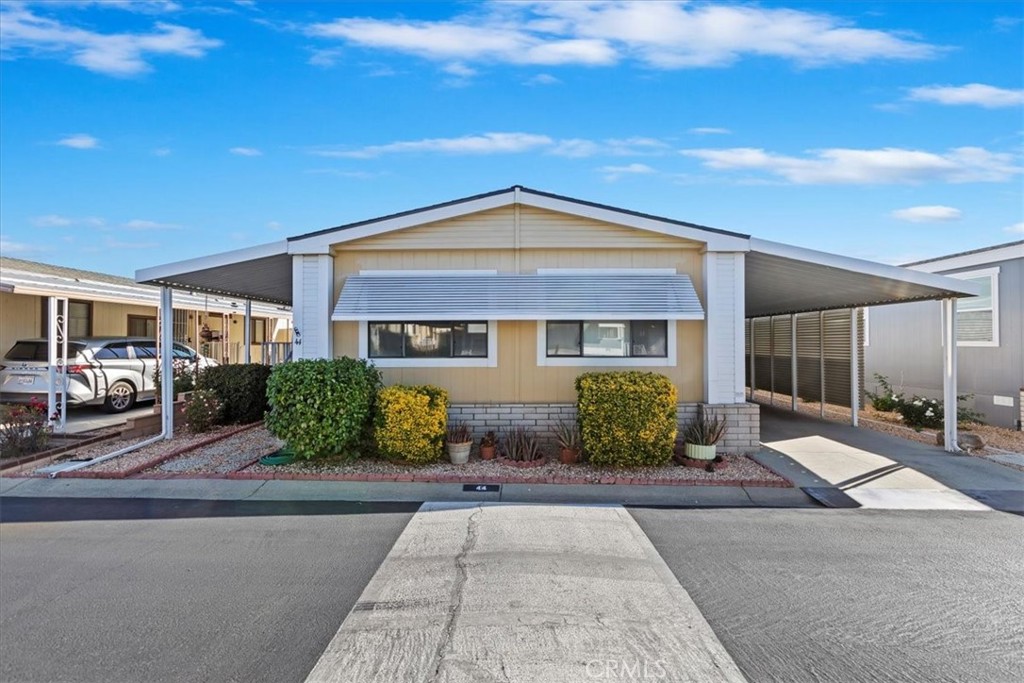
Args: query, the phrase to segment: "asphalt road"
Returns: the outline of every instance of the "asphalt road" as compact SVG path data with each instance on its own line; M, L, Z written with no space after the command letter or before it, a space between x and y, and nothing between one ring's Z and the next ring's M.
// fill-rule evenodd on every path
M4 498L0 511L0 681L150 682L163 681L235 681L281 683L305 678L409 520L416 505L290 502ZM749 509L677 510L632 508L631 512L751 682L968 681L1024 681L1024 518L1003 513Z
M842 510L630 510L750 681L823 682L913 682L968 681L996 683L1024 680L1024 518L997 512Z
M0 682L59 681L118 683L164 681L263 681L279 683L304 679L408 521L416 505L320 504L254 504L214 502L3 499L0 513L0 639ZM82 521L26 522L33 517Z

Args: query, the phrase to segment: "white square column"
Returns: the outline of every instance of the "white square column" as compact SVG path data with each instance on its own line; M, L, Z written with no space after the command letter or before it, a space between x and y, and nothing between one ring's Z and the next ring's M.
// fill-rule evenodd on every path
M944 417L944 449L949 452L959 452L957 428L957 414L958 410L957 391L957 374L956 299L952 298L942 299L943 317L943 395Z
M333 257L329 254L294 254L293 262L293 359L333 358L333 347L331 318L333 287Z
M728 404L745 403L745 258L743 252L724 252L708 251L703 254L704 276L705 327L704 372L704 402L711 404Z

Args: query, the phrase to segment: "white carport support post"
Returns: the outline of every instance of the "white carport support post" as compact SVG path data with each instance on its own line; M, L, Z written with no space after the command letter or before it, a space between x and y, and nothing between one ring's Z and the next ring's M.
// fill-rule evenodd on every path
M160 351L161 401L162 435L165 440L170 440L173 436L174 398L173 333L173 314L172 289L164 285L161 289L161 297L159 313L160 317Z
M796 314L790 314L791 330L791 411L797 411L797 399L798 391L797 384L798 380L797 371L797 318Z
M750 339L750 357L749 361L750 369L750 401L754 401L754 394L756 390L755 361L756 357L755 348L755 318L749 319L750 327L750 331L749 335Z
M824 338L825 334L824 321L824 311L818 311L819 333L818 339L819 343L819 361L820 383L820 416L823 420L825 416L825 396L826 392L825 375L826 368Z
M48 300L48 366L49 380L48 389L47 416L50 426L59 433L64 433L66 420L68 379L67 370L67 328L68 298L50 296ZM59 380L61 400L59 405L57 399Z
M858 325L858 308L854 307L850 309L851 320L850 329L851 356L850 363L851 410L851 425L857 428L859 420L860 397L859 384Z
M248 364L251 363L251 345L252 341L251 337L252 323L251 325L252 305L251 300L246 299L244 307L244 332L243 336L244 352L244 363Z
M956 324L956 299L952 298L942 299L943 317L943 381L944 431L944 449L949 452L959 452L957 429L957 357Z

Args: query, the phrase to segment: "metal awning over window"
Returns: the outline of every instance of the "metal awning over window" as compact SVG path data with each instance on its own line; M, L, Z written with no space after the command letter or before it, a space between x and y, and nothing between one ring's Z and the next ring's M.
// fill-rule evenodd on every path
M377 321L478 320L610 320L635 319L703 320L704 313L690 277L678 274L592 274L461 275L360 275L347 278L331 319L335 321L371 320Z

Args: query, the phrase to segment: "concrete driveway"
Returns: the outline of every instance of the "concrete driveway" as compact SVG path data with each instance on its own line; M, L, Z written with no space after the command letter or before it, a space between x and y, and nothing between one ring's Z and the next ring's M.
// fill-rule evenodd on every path
M896 437L869 429L834 423L778 408L761 406L761 441L768 448L756 458L779 470L799 487L837 487L866 507L889 509L994 509L1024 513L1024 473L983 458L951 454L938 447Z
M70 408L68 412L65 431L69 434L77 434L102 428L124 425L128 419L152 413L154 402L148 401L139 404L131 410L117 414L111 414L104 412L101 408L92 406L79 406Z

